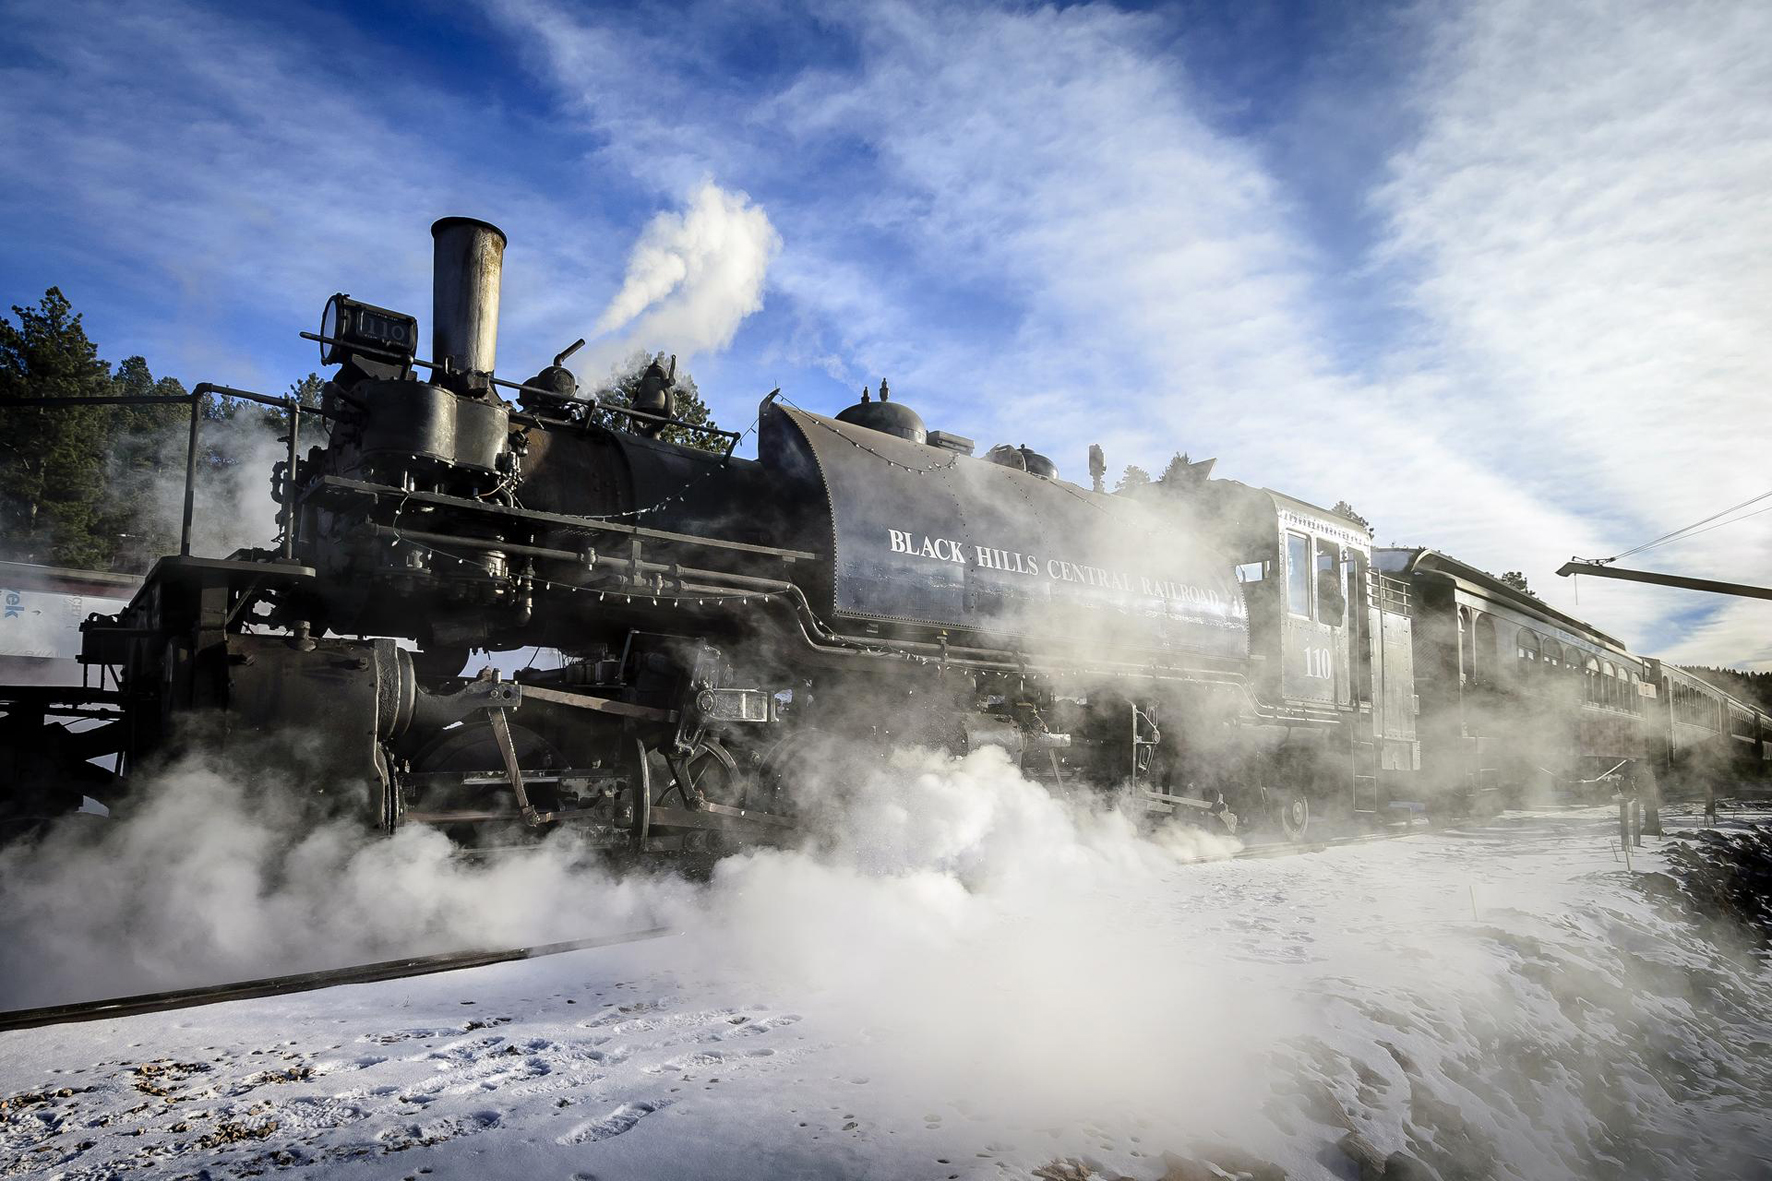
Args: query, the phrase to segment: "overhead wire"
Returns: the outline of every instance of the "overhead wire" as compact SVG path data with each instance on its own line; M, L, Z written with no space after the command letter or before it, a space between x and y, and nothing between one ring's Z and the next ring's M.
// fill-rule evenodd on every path
M1729 524L1733 524L1772 509L1772 506L1726 520L1718 520L1758 502L1772 497L1771 489L1730 507L1607 558L1595 560L1595 564L1609 564L1656 547L1689 538Z

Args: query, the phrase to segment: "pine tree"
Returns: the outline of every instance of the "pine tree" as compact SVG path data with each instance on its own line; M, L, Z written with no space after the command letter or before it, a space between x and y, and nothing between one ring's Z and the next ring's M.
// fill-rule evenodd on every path
M725 452L728 443L724 437L695 427L717 428L717 424L702 399L693 377L679 369L674 381L675 399L673 417L690 426L669 425L657 436L664 441L715 452ZM663 352L652 354L641 352L634 355L606 388L596 391L599 404L628 407L632 406L647 367L656 361L668 369L672 361ZM594 409L588 419L616 430L633 431L638 422L625 416Z
M52 286L35 307L12 306L17 325L0 316L0 559L92 568L107 566L116 539L104 537L102 480L109 441L109 415L107 407L46 408L6 406L21 399L101 396L110 392L110 373L65 296Z
M1152 484L1151 478L1145 470L1135 465L1128 465L1125 469L1115 487L1115 492L1127 492Z
M1345 500L1339 500L1330 511L1355 523L1365 530L1369 536L1375 536L1375 528Z
M322 406L325 379L315 372L311 372L300 380L291 383L281 396L295 399L304 410ZM331 420L315 415L304 414L301 421L301 438L312 441L330 435ZM254 405L264 423L280 437L286 434L288 415L282 407Z
M144 572L155 558L173 551L179 539L175 528L158 509L160 501L153 493L173 481L181 482L184 456L188 443L189 406L179 404L164 406L143 405L106 407L109 436L104 477L102 536L112 546L108 564L119 569ZM119 364L110 381L112 395L150 397L184 397L188 391L173 378L154 379L145 359L134 355Z

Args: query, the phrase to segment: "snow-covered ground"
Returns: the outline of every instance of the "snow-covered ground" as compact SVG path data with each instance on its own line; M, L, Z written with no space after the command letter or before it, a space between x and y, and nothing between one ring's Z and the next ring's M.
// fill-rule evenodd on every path
M1482 825L1271 860L1191 860L1215 849L1138 840L1115 818L1080 814L1036 794L990 756L897 766L902 788L858 805L868 833L812 851L731 857L705 885L578 876L579 892L545 900L555 933L596 934L666 918L681 933L662 939L438 976L0 1036L0 1174L105 1177L121 1173L472 1178L1192 1177L1163 1153L1228 1158L1222 1144L1281 1166L1291 1178L1359 1176L1336 1142L1355 1129L1383 1153L1405 1149L1443 1177L1756 1177L1772 1173L1772 989L1766 968L1644 902L1616 856L1614 819L1602 809L1508 814ZM1634 870L1658 867L1653 837Z

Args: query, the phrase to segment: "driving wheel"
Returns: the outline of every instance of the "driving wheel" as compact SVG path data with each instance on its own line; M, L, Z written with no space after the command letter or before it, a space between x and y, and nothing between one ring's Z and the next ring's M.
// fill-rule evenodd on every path
M1310 819L1310 809L1308 797L1299 789L1280 789L1274 793L1274 805L1276 817L1285 836L1292 841L1302 841L1308 828Z

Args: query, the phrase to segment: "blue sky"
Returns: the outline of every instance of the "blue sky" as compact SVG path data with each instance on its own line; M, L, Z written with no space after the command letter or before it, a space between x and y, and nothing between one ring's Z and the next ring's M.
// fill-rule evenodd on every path
M1697 661L1772 666L1772 607L1584 580L1579 608L1553 568L1570 554L1607 555L1766 489L1772 361L1772 7L1758 4L1187 4L1151 7L755 4L616 7L499 0L476 4L3 4L0 299L19 304L61 285L110 359L141 352L159 374L277 389L315 367L313 346L296 338L335 289L428 317L429 221L448 213L486 217L509 233L500 371L523 377L574 338L601 330L576 364L589 380L636 346L681 352L723 423L743 427L774 385L807 407L835 410L883 375L937 427L1046 450L1076 479L1091 441L1106 447L1111 467L1160 465L1174 450L1219 457L1218 473L1325 503L1350 499L1389 542L1434 544L1491 569L1523 568L1539 591L1643 648ZM1644 557L1701 576L1772 580L1772 513Z

